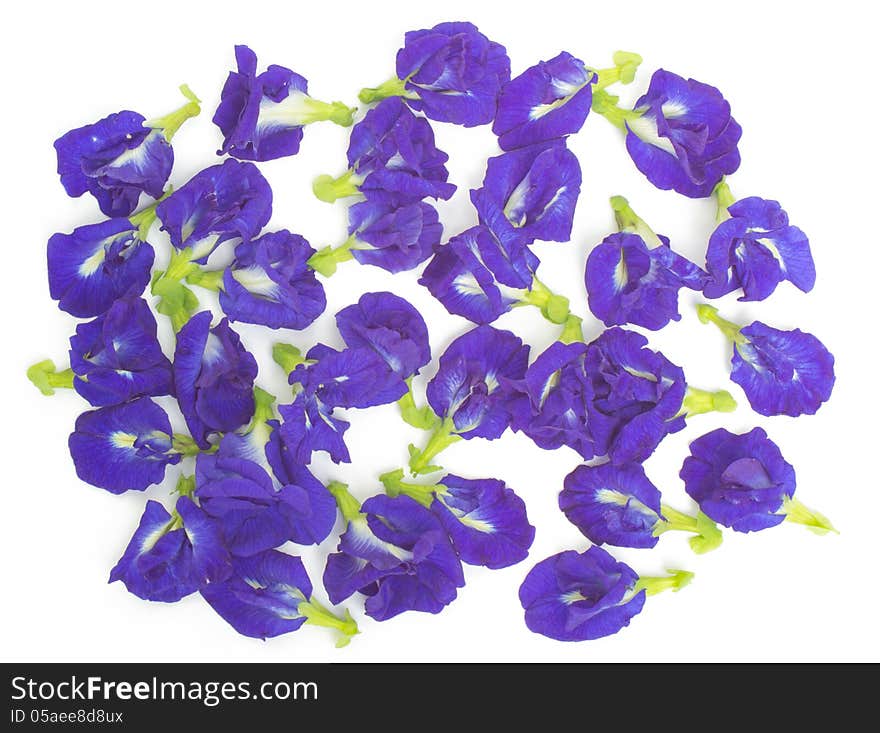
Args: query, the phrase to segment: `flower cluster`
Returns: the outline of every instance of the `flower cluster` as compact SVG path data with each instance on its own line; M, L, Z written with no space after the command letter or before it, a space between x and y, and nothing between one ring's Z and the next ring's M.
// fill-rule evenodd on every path
M563 549L525 572L519 593L528 629L556 640L579 641L615 634L641 612L649 595L686 586L693 574L681 569L662 577L642 577L599 545L652 549L669 530L686 531L697 554L719 546L723 531L754 532L790 520L822 533L834 527L795 498L795 471L761 427L739 435L721 427L692 441L680 473L693 515L668 506L644 465L667 435L684 430L693 416L737 407L730 393L689 386L683 370L627 325L655 331L680 318L679 293L686 288L713 299L741 289L743 302L767 299L784 279L807 293L817 279L809 242L776 201L755 197L735 200L725 178L738 169L740 127L717 88L660 69L631 110L619 106L607 87L634 82L641 57L618 51L610 68L593 68L566 51L513 77L506 49L467 22L452 22L406 33L391 79L358 95L364 110L311 98L305 77L275 63L259 73L256 53L240 44L213 117L223 158L172 189L173 138L186 120L200 113L200 100L184 85L184 106L154 120L127 109L67 133L55 142L61 184L70 197L91 193L106 219L51 236L47 247L49 290L60 309L82 320L70 338L69 367L59 371L49 359L31 366L27 375L45 395L69 387L89 403L69 437L69 452L81 480L113 494L149 490L178 466L173 505L149 498L128 545L109 575L141 599L169 603L197 593L239 634L266 639L313 624L337 630L341 646L359 631L351 612L326 608L362 596L365 616L380 622L410 611L439 613L456 598L470 565L504 569L526 560L535 537L523 497L498 478L467 478L436 463L451 444L521 432L543 450L573 450L575 465L558 496L559 509L592 545L587 550ZM567 141L585 126L592 110L619 127L634 163L653 185L694 198L716 197L719 215L702 266L680 255L619 196L610 199L618 227L581 258L589 310L607 327L588 342L569 300L537 278L540 247L571 240L583 172ZM755 411L765 416L814 414L832 393L835 359L814 335L755 322L741 328L704 303L698 319L714 323L733 344L731 376ZM259 364L234 323L303 331L328 308L324 282L348 259L398 274L424 265L417 281L450 312L471 322L443 351L432 353L428 326L417 307L393 292L368 292L334 314L341 348L273 343L272 357L288 377L287 397L278 399L258 385ZM315 178L313 192L326 203L347 197L348 236L341 245L314 248L300 233L266 226L278 211L269 182L257 164L299 153L307 125L322 120L351 128L344 173ZM353 461L346 434L353 411L396 403L404 421L426 433L421 445L409 444L406 466L384 473L364 500L319 470L313 454L324 451L335 464ZM491 126L501 151L487 159L482 185L469 193L476 224L445 239L436 204L456 192L431 125ZM538 355L517 334L491 324L522 304L533 306L562 332ZM332 538L340 514L344 524L315 587L298 552ZM413 381L436 357L436 367L420 399ZM168 317L174 348L168 349L155 313Z

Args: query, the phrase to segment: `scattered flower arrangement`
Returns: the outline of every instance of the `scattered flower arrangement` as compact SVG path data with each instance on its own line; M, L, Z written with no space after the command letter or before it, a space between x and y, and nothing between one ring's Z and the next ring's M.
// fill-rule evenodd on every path
M69 196L93 195L106 220L52 236L48 243L49 293L63 311L83 320L70 340L69 367L59 371L50 360L33 365L27 375L44 394L71 387L93 407L79 416L68 444L79 478L112 493L142 491L164 479L168 466L183 465L172 507L151 499L110 577L144 600L172 602L197 592L240 634L264 639L293 631L307 623L336 629L342 646L359 630L350 613L323 607L299 557L277 549L286 544L313 545L329 537L340 513L346 523L336 551L327 557L321 585L334 606L363 596L366 615L380 622L407 611L441 612L465 583L464 563L500 569L526 560L535 534L523 501L503 480L457 476L436 464L441 451L458 440L497 440L508 430L522 432L544 450L571 447L584 461L565 478L558 507L593 545L542 559L527 571L519 592L528 629L557 640L580 641L615 634L642 610L647 595L683 587L693 574L679 569L664 577L642 577L601 546L652 548L667 531L687 531L694 552L707 552L722 543L722 527L748 533L795 521L823 534L834 527L795 498L795 471L762 428L740 435L719 428L691 442L680 476L699 510L694 516L670 507L641 466L667 434L682 430L693 415L736 408L730 393L691 387L684 372L627 325L655 331L680 318L677 294L685 287L712 299L739 290L743 301L763 301L785 280L807 293L817 277L807 238L775 200L734 197L725 178L738 169L741 128L717 88L660 69L631 110L607 89L634 81L641 57L618 51L610 68L594 69L565 51L511 79L507 50L466 22L407 32L391 79L358 95L365 111L311 98L305 77L274 63L259 73L255 52L239 45L213 119L222 134L221 163L204 169L174 191L166 185L174 163L173 137L184 121L200 113L200 102L185 85L183 107L155 120L127 109L63 135L55 142L61 183ZM619 228L590 250L584 267L589 309L608 329L585 344L580 317L538 278L534 241L569 242L581 181L580 164L566 144L593 112L617 125L636 168L657 188L718 200L718 225L708 238L705 268L681 256L618 195L610 200ZM424 265L419 282L450 311L474 323L441 353L423 403L411 381L432 359L426 323L414 305L390 292L367 293L335 315L345 349L316 344L306 352L278 341L272 356L288 376L293 393L280 400L256 385L258 365L232 325L237 322L298 331L326 310L325 280L349 260L399 273ZM761 416L814 414L832 393L834 359L815 336L755 322L740 327L703 303L698 319L715 324L732 344L731 376ZM345 172L316 178L313 193L324 202L350 197L348 239L317 251L301 236L286 230L263 232L272 214L272 191L256 163L297 154L307 125L321 121L352 127ZM384 490L360 503L342 483L316 479L309 467L313 453L324 450L335 463L351 461L345 437L351 410L396 402L406 423L427 433L421 447L409 445L409 465L379 477ZM482 186L470 193L480 224L445 239L433 200L450 198L455 190L431 129L435 122L491 126L503 153L489 159ZM535 306L560 334L557 341L536 357L517 335L490 325L502 314L522 305ZM155 312L170 319L177 338L172 359L159 345ZM174 434L168 414L152 397L174 396L189 432ZM217 292L222 321L200 306L198 290ZM232 265L210 270L208 259L219 247L235 252ZM168 266L154 268L156 240L166 240Z

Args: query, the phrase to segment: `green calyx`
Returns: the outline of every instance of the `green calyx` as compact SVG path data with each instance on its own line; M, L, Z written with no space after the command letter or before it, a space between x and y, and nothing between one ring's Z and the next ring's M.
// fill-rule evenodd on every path
M639 54L633 52L617 51L612 58L614 66L606 69L596 70L597 80L593 90L602 90L614 83L629 84L634 80L637 70L643 59Z
M350 127L353 123L353 117L357 109L350 107L339 101L327 103L306 96L301 102L302 107L297 121L302 125L322 121L329 121L344 127Z
M289 376L300 364L312 364L316 361L307 359L303 356L300 349L292 345L281 342L277 342L273 345L272 352L272 358L284 371Z
M626 131L626 122L641 117L643 113L633 110L627 110L618 106L619 97L611 94L603 89L595 89L593 92L591 109L598 114L604 117L610 122L620 129Z
M401 467L397 469L383 474L379 478L385 489L385 493L392 498L402 495L408 496L426 507L430 507L438 493L443 493L446 488L439 484L428 485L418 484L403 481L404 471Z
M188 102L176 110L166 115L145 121L143 126L163 131L166 141L170 142L181 126L189 119L199 115L201 110L200 101L187 85L183 84L179 88L181 92Z
M26 373L28 380L38 388L43 395L49 396L54 395L56 389L73 389L74 372L69 368L58 372L53 361L47 359L34 364L28 368Z
M803 525L813 532L820 535L824 535L830 532L839 534L838 530L833 526L829 519L820 513L811 509L802 503L797 499L785 496L783 501L783 505L780 513L785 514L785 521Z
M153 274L151 280L151 293L160 299L156 307L158 312L169 317L176 334L199 307L199 300L195 295L182 281L199 270L199 266L191 261L193 253L191 248L180 250L174 248L172 252L168 268L164 271L157 270Z
M335 273L339 264L353 259L352 250L356 242L356 238L352 235L347 240L337 247L325 247L319 250L308 259L307 264L311 269L325 277L330 277Z
M633 592L637 593L644 590L649 597L668 590L677 592L690 583L694 576L692 572L676 569L667 569L668 576L658 577L640 577L633 588Z
M410 99L417 98L417 95L406 89L406 84L409 79L401 79L395 76L376 87L370 88L364 88L359 92L358 97L359 101L364 104L372 104L387 98L397 96L405 97Z
M326 174L321 175L314 179L312 186L314 195L320 200L329 203L333 203L340 198L357 195L362 179L355 174L354 170L350 169L336 178Z
M354 521L362 517L361 508L361 504L348 490L348 486L342 482L332 481L327 486L328 490L334 498L341 513L344 519L348 522Z
M700 322L705 324L710 323L715 324L728 340L735 344L744 344L749 342L741 333L741 326L719 316L717 308L708 304L699 304L696 309Z
M346 608L341 616L338 616L317 601L313 598L301 601L298 607L298 613L306 618L306 623L316 626L334 629L340 633L335 646L340 648L348 645L353 637L359 633L358 625Z
M140 241L146 241L149 231L157 218L156 209L158 204L173 193L173 188L169 186L168 190L164 192L161 197L139 211L132 214L129 218L130 223L137 229L137 239Z
M737 201L725 179L726 178L722 178L713 190L713 194L716 198L717 204L716 222L720 223L731 217L728 209Z
M583 333L583 322L581 318L573 314L569 314L563 324L563 328L558 338L559 341L565 344L578 343L584 343L585 339Z
M437 472L443 470L439 465L432 464L433 460L446 448L462 439L460 435L454 433L454 424L451 418L447 417L442 420L432 433L424 448L419 451L412 443L408 447L410 457L409 466L411 474L415 476Z
M714 521L701 512L697 512L696 516L692 516L674 509L663 503L661 509L662 518L656 524L653 531L654 536L659 536L668 531L682 531L694 534L689 540L690 548L697 554L703 554L715 549L721 545L723 540L722 532Z
M552 323L559 325L565 324L570 314L570 301L565 297L554 293L536 277L533 278L531 290L523 291L518 305L529 305L537 307L545 318Z
M621 196L612 196L610 202L619 231L639 234L650 250L662 245L662 241L654 231L649 227L645 221L638 216L629 204L628 200Z
M181 433L175 433L172 437L172 451L186 457L193 457L202 453L209 454L216 453L219 447L217 444L212 445L207 449L202 449L194 440L191 436Z
M196 487L195 476L193 475L188 476L184 475L179 475L173 494L174 493L181 496L193 497Z
M676 416L684 416L688 418L696 415L714 412L729 413L736 409L737 403L729 392L725 390L720 390L713 392L688 386L680 411Z
M225 269L217 270L206 270L198 266L195 270L188 274L185 278L188 284L197 286L210 291L217 292L223 289L223 281Z
M414 427L424 430L433 430L441 423L440 419L427 404L422 407L417 406L412 386L412 376L405 381L409 390L397 401L397 405L402 418L406 423Z

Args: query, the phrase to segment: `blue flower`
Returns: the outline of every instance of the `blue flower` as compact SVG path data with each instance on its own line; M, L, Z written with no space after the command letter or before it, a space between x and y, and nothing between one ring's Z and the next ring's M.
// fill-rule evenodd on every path
M586 265L585 280L591 312L607 326L631 323L653 330L659 330L672 320L680 320L678 309L678 292L683 287L701 290L706 274L697 266L671 249L667 238L659 237L657 246L650 247L638 233L620 232L608 236L589 253Z
M157 501L148 501L140 522L123 555L111 572L109 582L121 580L131 593L145 600L167 602L175 602L215 581L221 581L229 575L230 569L228 554L212 521L186 496L181 496L177 501L174 517Z
M633 592L639 576L629 567L617 561L602 548L595 546L582 553L569 550L552 556L538 563L527 575L519 590L520 601L525 611L525 623L531 631L562 641L583 641L611 635L628 625L631 619L642 610L646 595L644 591Z
M492 131L499 136L499 145L504 150L511 150L569 135L580 130L590 111L592 100L592 86L597 80L596 74L586 68L583 62L565 51L548 61L541 61L504 85L499 96L497 110Z
M204 169L157 205L156 212L173 245L178 249L191 248L192 254L191 261L204 263L218 245L228 240L248 240L256 237L270 219L272 210L272 192L267 181L253 164L227 159L223 163Z
M139 238L136 227L127 218L116 218L97 224L78 227L70 234L56 233L49 239L47 253L50 296L59 302L59 308L77 317L88 318L98 316L107 311L114 301L128 295L141 295L148 284L154 257L153 247Z
M408 610L438 613L457 597L457 588L464 586L463 572L458 556L438 518L422 505L407 496L391 497L379 495L364 501L361 516L351 520L339 543L338 551L328 557L323 577L324 585L332 603L338 603L358 591L366 595L365 610L367 615L379 621L386 620Z
M460 315L478 324L489 324L514 306L523 296L525 290L531 286L538 259L519 241L510 247L504 246L485 226L476 226L452 238L445 245L435 248L435 255L425 269L419 281L453 314Z
M568 519L595 545L607 544L624 547L651 548L657 544L658 538L652 533L655 526L661 519L661 493L646 476L641 464L633 463L616 466L606 463L595 466L579 466L565 478L564 488L559 497L559 506Z
M201 589L201 594L213 609L239 633L251 637L263 639L295 631L305 623L307 618L300 610L301 604L307 602L312 593L312 585L301 559L275 550L271 550L250 557L233 559L233 574L224 581L210 583Z
M780 512L786 499L793 498L796 485L794 468L784 460L779 449L761 428L754 428L751 432L739 435L720 428L697 439L690 444L691 455L685 459L680 474L688 494L699 504L701 511L716 522L740 532L755 531L778 525L785 519L785 514Z
M438 371L427 387L427 400L438 417L451 419L456 433L464 438L481 437L492 439L500 437L511 421L508 407L511 391L508 381L523 379L527 368L529 348L513 333L496 329L490 326L479 326L454 340L440 357Z
M642 461L648 457L666 435L684 429L685 419L680 413L686 390L684 372L660 353L647 348L647 339L640 334L614 327L605 331L587 347L584 370L592 377L595 411L593 434L597 455L607 454L614 465Z
M350 236L348 244L351 256L361 264L373 265L394 273L413 269L428 258L441 239L443 228L435 208L425 202L402 203L393 196L368 192L367 199L351 206L348 211Z
M221 307L231 320L264 325L274 329L282 328L303 329L312 323L326 308L326 298L323 287L307 263L315 251L302 236L282 230L237 245L235 252L235 261L223 274L223 288L219 295Z
M172 431L168 416L163 409L146 397L141 397L129 402L82 413L77 419L74 431L69 438L69 448L79 478L88 483L116 494L131 490L141 491L163 480L167 465L179 463L180 455L172 452Z
M247 423L254 413L253 383L257 373L256 360L243 346L239 337L231 328L225 317L217 326L211 327L212 314L206 310L192 317L178 333L173 365L177 398L191 435L201 448L206 449L210 446L208 435L213 432L229 432Z
M504 482L494 479L466 479L449 473L441 479L430 509L440 520L462 561L468 564L497 569L516 564L527 557L536 529L529 523L524 502L513 490L505 486Z
M482 188L471 191L471 198L481 220L503 243L520 237L526 245L536 240L566 242L570 239L574 212L581 185L581 170L576 157L567 149L562 139L547 143L536 144L489 159Z
M352 125L352 110L340 102L329 104L312 99L308 94L306 79L285 67L271 64L264 73L257 74L257 57L248 46L237 45L234 49L238 70L229 73L221 94L221 101L212 120L224 134L224 142L218 154L228 154L242 160L264 161L294 155L299 151L304 125L321 120L331 120L343 126Z
M389 292L378 292L363 294L357 303L342 309L336 315L337 328L349 348L370 348L380 356L394 373L405 379L417 374L420 368L427 364L431 358L428 329L420 313L407 301Z
M815 285L816 273L807 237L801 230L789 224L788 216L778 202L749 196L727 207L730 216L719 224L710 237L707 254L707 268L711 277L703 289L705 296L711 298L720 297L739 288L743 290L741 301L763 300L770 295L781 281L788 280L805 293Z
M833 356L815 336L796 329L787 331L771 328L758 320L740 330L743 341L734 343L731 379L742 387L753 409L760 414L768 416L785 414L794 417L804 414L814 414L830 397L835 381Z
M157 200L162 195L165 184L171 172L174 159L173 150L162 130L144 126L145 118L134 111L122 111L80 128L69 131L54 142L62 185L69 196L78 197L89 191L96 199L102 212L111 217L126 217L136 209L142 191Z
M722 177L736 171L741 163L737 145L743 130L731 116L730 106L717 88L661 69L653 74L647 93L635 103L636 116L626 118L626 147L637 167L655 187L666 190L672 189L688 197L697 198L709 196Z
M510 403L511 429L525 433L541 448L552 451L566 444L588 461L596 452L593 423L604 419L593 407L593 376L586 371L585 358L587 347L582 343L563 344L557 341L545 350L529 367L523 379L514 384L515 396ZM604 430L599 430L600 435L604 435ZM604 453L604 446L598 450Z
M73 385L77 392L94 406L102 406L118 404L143 395L167 395L173 393L173 380L171 364L163 353L156 336L157 327L155 319L147 303L139 297L130 296L116 301L105 314L90 322L77 325L76 334L70 338L70 365L75 375Z
M490 123L495 116L497 99L503 84L510 80L510 62L504 47L488 39L474 25L464 22L440 23L431 29L406 32L404 46L397 54L396 67L397 77L403 81L400 92L412 108L423 112L431 119L470 127Z
M196 495L203 510L217 523L227 548L234 556L250 556L291 541L301 544L317 544L328 536L336 519L335 502L325 487L303 466L292 476L285 472L283 477L288 481L278 488L274 485L272 479L261 466L254 462L240 458L203 454L198 456L196 470Z
M292 461L301 465L307 465L312 461L312 452L325 451L335 463L350 463L350 455L344 440L344 434L349 426L348 422L334 416L334 408L325 404L313 394L304 391L299 393L291 404L279 405L278 410L283 421L269 421L274 428L267 447L267 452L274 451L281 455L289 455Z

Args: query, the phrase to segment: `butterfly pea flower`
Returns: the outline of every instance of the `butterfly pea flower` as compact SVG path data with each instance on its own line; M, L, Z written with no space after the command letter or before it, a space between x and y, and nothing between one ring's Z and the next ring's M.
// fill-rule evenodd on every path
M277 424L275 407L276 397L260 387L254 387L254 411L250 422L234 431L225 433L220 440L217 449L216 455L223 458L232 458L245 460L256 464L269 474L273 476L273 468L268 459L267 448L273 429L272 425Z
M744 294L738 299L742 301L762 300L769 296L781 281L787 280L804 292L809 292L815 284L816 273L807 236L798 228L789 224L788 215L776 201L753 197L735 200L726 182L722 181L714 190L719 203L719 223L709 239L707 254L707 267L710 277L702 291L707 298L717 298L741 288Z
M457 187L448 182L448 172L445 165L449 155L436 147L433 130L427 120L414 114L399 97L392 97L382 101L352 128L347 156L349 169L337 178L327 175L318 176L313 185L314 194L321 200L332 203L339 198L373 192L392 194L402 202L412 202L425 198L450 199Z
M218 454L199 454L196 464L196 496L203 511L217 523L226 546L233 556L251 556L290 541L300 544L317 544L328 536L336 519L335 502L324 486L302 465L293 476L286 472L284 476L289 482L277 487L268 473L254 461Z
M271 423L274 429L271 435L268 450L272 449L291 456L293 460L303 465L310 463L314 452L325 451L335 463L347 463L351 461L349 452L344 440L345 431L350 427L349 422L334 415L335 408L325 404L313 394L300 392L292 403L279 405L278 411L282 419Z
M607 326L622 325L629 323L657 331L673 320L680 320L678 309L678 294L682 286L699 291L708 277L700 268L670 248L668 238L655 234L635 213L624 198L616 196L611 200L620 229L619 233L610 235L590 251L586 264L585 279L590 311Z
M180 88L189 101L184 106L166 116L148 122L142 114L127 110L112 114L92 124L69 131L54 142L62 186L70 197L78 197L89 191L96 199L102 212L110 217L128 217L136 208L141 194L145 193L155 199L160 198L173 166L174 156L170 141L185 120L200 113L199 101L185 85Z
M105 313L116 300L130 295L137 296L143 292L150 280L150 273L154 259L154 251L137 224L127 218L115 218L100 223L77 227L71 234L56 233L48 240L47 255L50 294L60 309L79 318L92 318Z
M504 47L490 40L469 22L445 22L428 29L406 32L404 47L398 51L396 62L396 76L378 87L363 89L359 95L360 102L369 104L388 97L401 96L411 108L422 112L431 119L470 127L490 123L495 116L497 99L503 84L510 80L510 62Z
M566 242L570 239L574 212L581 185L581 171L576 156L567 149L563 140L556 140L511 151L489 159L482 187L471 191L471 199L481 220L502 242L521 237L526 245L538 240Z
M149 486L163 481L167 465L179 463L181 456L172 450L172 430L168 416L162 408L147 397L140 397L128 402L82 413L76 420L74 432L70 435L68 444L78 477L85 482L116 494L131 490L143 491Z
M514 565L526 558L534 538L535 529L529 522L524 501L501 481L494 479L467 479L451 474L446 475L435 485L423 485L404 482L402 468L379 477L389 496L406 495L426 506L437 516L448 534L463 563L497 569Z
M353 259L362 264L376 266L393 273L413 269L430 257L432 251L440 242L443 228L435 208L424 202L401 202L397 196L379 192L369 192L366 199L349 207L349 237L340 246L323 248L310 258L308 266L326 277L333 275L340 263Z
M328 556L323 576L324 586L332 603L337 604L358 592L367 596L365 603L366 614L377 621L387 620L406 611L438 613L457 597L457 589L464 586L463 570L458 555L440 521L431 511L408 496L391 497L379 495L368 498L361 507L342 484L332 484L331 489L348 524L336 552Z
M115 301L107 312L94 320L77 326L76 333L70 340L70 364L74 375L73 388L93 406L104 406L122 403L143 395L167 395L173 393L173 379L171 363L164 354L157 339L157 325L151 310L144 300L136 296L129 296Z
M140 522L123 555L110 573L109 582L122 581L129 592L144 600L164 602L175 602L205 587L208 583L225 579L231 571L228 555L215 524L186 494L177 499L175 512L171 515L161 503L152 500L148 501Z
M244 558L233 558L231 575L225 580L208 584L201 589L201 594L211 607L240 634L253 638L266 639L295 631L307 623L336 629L341 634L336 646L345 646L358 631L357 625L347 610L341 618L325 608L312 597L313 587L301 559L276 550L271 550Z
M702 512L720 524L740 532L758 531L778 525L786 520L804 524L819 534L835 530L825 517L808 509L798 500L794 499L796 484L795 469L783 457L779 448L760 427L745 434L734 434L720 427L690 443L690 454L683 463L680 475L685 484L685 490L699 505Z
M369 348L376 352L393 372L404 379L412 377L431 360L428 329L422 316L407 300L388 292L376 292L363 294L355 304L345 307L336 314L336 324L340 334L349 348Z
M814 414L831 396L835 380L833 356L816 336L799 330L780 330L757 321L743 327L720 317L715 307L704 304L698 307L698 315L702 323L714 323L733 344L731 380L740 385L754 410L764 416Z
M271 65L263 72L257 75L257 58L255 53L246 45L236 45L235 50L237 70L229 73L221 94L221 101L212 120L220 129L224 137L223 145L217 154L228 154L240 160L266 161L296 154L299 150L305 125L318 121L329 120L346 127L351 125L354 110L339 102L327 103L316 100L308 95L307 82L302 76L283 66Z
M326 308L326 298L323 286L307 263L316 252L303 237L285 230L267 233L256 239L243 242L235 248L235 261L223 271L219 300L222 310L231 320L262 325L275 329L286 328L301 330L310 325Z
M642 611L647 596L667 589L676 591L688 584L694 575L683 570L670 571L670 577L639 577L632 568L616 560L601 547L594 546L582 553L570 550L559 553L539 562L527 575L519 590L520 601L525 611L525 623L531 631L561 641L585 641L612 635L629 625L632 618Z
M190 319L178 334L173 366L176 393L180 408L190 432L198 446L204 450L210 447L208 436L213 432L230 432L248 423L254 412L255 406L253 390L258 367L255 359L244 347L237 333L231 329L225 317L217 326L211 327L212 314L205 310Z

